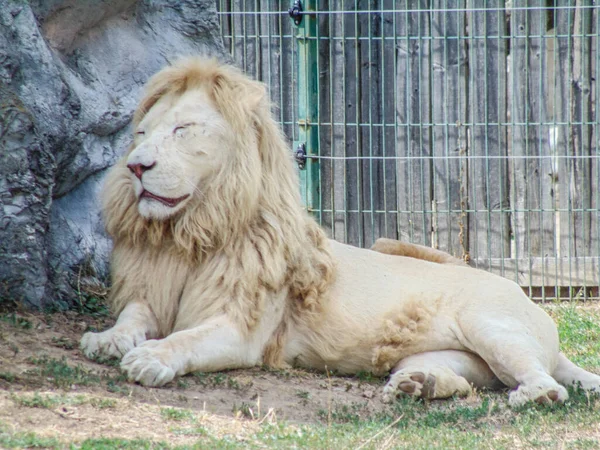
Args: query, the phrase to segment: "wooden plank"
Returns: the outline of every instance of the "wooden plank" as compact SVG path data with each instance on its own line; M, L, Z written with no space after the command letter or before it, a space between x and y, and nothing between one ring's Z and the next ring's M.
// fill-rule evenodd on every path
M581 6L592 6L591 0L576 0L575 9L571 10L572 30L571 64L569 78L568 110L571 125L565 151L569 156L561 166L562 170L559 175L561 212L560 217L560 245L561 256L587 256L592 248L597 249L597 233L595 233L596 246L592 242L592 214L599 214L590 212L592 197L594 186L592 182L592 165L590 157L592 153L592 126L588 124L592 117L591 74L592 57L591 48L591 38L586 36L591 33L591 13L589 9L582 9Z
M276 115L282 124L284 131L290 142L290 146L295 134L294 125L296 123L297 105L297 69L296 42L293 29L293 24L288 15L279 15L273 18L273 24L276 30L277 38L277 45L275 51L279 53L277 58L280 63L279 73L278 92L273 93L272 101L276 103L278 107ZM273 1L273 10L279 2ZM285 8L285 5L280 6Z
M318 58L319 66L312 70L319 70L319 154L324 157L339 156L339 150L343 145L343 134L339 128L333 125L343 114L343 105L340 101L340 94L344 81L338 72L341 61L339 49L342 43L338 39L342 34L340 21L341 17L331 14L318 16L319 36L328 38L319 41L318 50ZM343 166L334 160L322 159L320 163L321 180L321 205L324 212L321 216L321 224L334 239L344 241L345 237L344 231L343 214L336 214L335 209L343 209L344 187ZM323 2L319 4L321 10L336 9L343 6L336 0L329 2Z
M432 162L433 174L433 201L435 205L432 246L445 251L457 257L462 257L468 252L467 213L461 213L461 186L466 183L467 171L461 169L467 162L454 157L466 156L467 142L467 128L461 124L467 122L467 70L468 64L465 34L465 0L434 0L432 4L431 23L432 40L431 45L432 109L433 127L432 152L435 158ZM461 8L460 12L439 12L435 9L454 9ZM468 208L466 202L463 209Z
M344 14L330 14L327 18L326 26L321 35L331 37L322 48L320 55L322 63L321 67L322 117L331 124L325 133L321 133L321 148L324 153L335 158L343 158L349 146L347 133L349 129L347 125L347 84L351 82L346 71L348 63L346 53L350 44L346 38L346 25L350 19ZM358 214L349 215L345 212L348 208L347 200L348 189L354 190L356 180L349 179L345 168L351 163L338 159L334 159L330 164L328 173L323 172L326 181L330 186L330 198L328 203L334 210L332 228L332 237L340 241L358 243ZM329 10L344 10L347 2L343 0L333 0L328 3ZM352 88L349 94L352 98Z
M594 123L592 133L592 145L590 149L591 163L591 210L589 256L600 256L600 110L600 90L598 87L598 82L600 75L600 56L599 52L600 20L600 12L598 7L593 9L591 37L591 49L592 61L590 73L590 79L595 81L592 85L591 106L594 115L590 121Z
M570 119L569 105L570 101L571 51L573 24L573 11L564 7L569 6L572 0L557 0L556 6L554 30L555 34L554 45L555 86L554 99L554 121L558 123L555 134L556 146L556 154L555 171L557 175L557 188L558 204L561 209L568 203L569 188L569 174L567 158L569 152L569 140L570 128L567 124ZM568 217L568 213L559 210L558 215L559 239L558 256L566 256L569 252L568 244L570 239Z
M258 44L257 65L258 79L266 84L270 98L272 99L273 103L278 103L278 98L282 88L280 80L281 78L281 49L279 37L278 15L258 14L256 23L257 27ZM256 0L258 11L270 12L277 9L273 9L270 0ZM279 111L278 107L274 110L275 114Z
M545 9L521 9L527 7L545 7L545 1L514 0L510 18L511 28L511 65L510 69L512 82L511 119L513 123L511 144L513 159L511 163L512 169L511 205L514 212L512 216L512 227L514 234L516 257L555 255L555 227L553 189L551 159L539 156L548 156L550 152L548 133L544 133L538 124L546 121L546 104L544 100L548 86L544 83L545 63L545 51L546 15Z
M401 240L427 245L431 245L431 203L432 199L431 184L431 129L426 124L431 123L431 103L429 69L431 65L430 44L430 25L428 7L428 2L424 0L397 2L398 9L411 10L421 9L422 11L409 13L399 12L396 16L397 56L396 89L397 128L398 126L396 150L399 158L397 170L398 216L399 236Z
M232 14L231 21L231 30L233 35L232 58L236 65L249 75L256 78L258 74L257 72L256 57L258 51L255 22L256 20L255 14L235 14L242 12L256 12L256 0L232 0L230 5Z
M394 37L395 32L394 25L394 10L396 6L396 0L383 0L381 4L383 10L392 11L382 15L382 38L381 67L382 75L380 81L382 87L380 91L381 96L379 100L382 108L381 113L383 127L382 138L382 155L389 158L382 161L381 165L383 182L382 191L382 207L386 212L384 216L384 228L380 236L396 239L398 238L398 229L397 214L389 211L395 211L397 206L396 161L392 157L396 156L396 137L395 133L396 119L396 100L394 95L396 79L395 80L396 51Z
M575 287L582 286L598 286L600 282L600 257L578 257L574 258L564 257L535 258L489 258L472 260L470 264L475 267L488 271L512 280L523 286L571 286Z
M221 35L223 38L223 42L224 48L227 53L231 54L232 46L233 45L232 38L227 36L232 36L231 10L231 6L229 2L225 0L218 0L216 3L217 11L221 13L219 16L221 31Z
M490 0L485 4L489 11L474 11L469 14L469 28L474 38L470 40L469 66L472 77L470 84L470 97L471 117L473 122L469 155L476 157L469 161L469 209L473 210L469 218L469 252L472 258L501 258L510 256L510 207L508 177L508 160L506 127L498 124L506 123L506 39L496 37L507 35L504 6L505 0ZM480 4L473 0L469 0L469 7L475 7Z
M360 114L360 85L358 75L360 71L359 62L360 49L359 30L359 14L345 13L342 20L344 37L342 58L343 62L341 66L345 78L344 95L345 127L345 157L356 157L362 155L361 140L361 131L358 125ZM362 246L363 240L363 219L361 211L362 205L362 193L361 189L362 179L359 159L347 159L344 166L346 187L345 210L357 212L346 212L346 225L347 243L358 246ZM347 0L343 4L348 6L343 10L350 11L354 10L353 3Z
M378 153L379 145L378 136L372 125L378 118L378 107L372 103L373 91L377 94L380 88L371 78L378 67L380 60L378 52L379 46L372 38L377 31L376 20L369 11L373 0L369 0L358 5L363 13L359 15L358 25L359 29L359 36L361 37L359 59L359 90L360 112L359 116L361 147L364 156L369 158L361 160L360 168L362 181L361 186L363 234L362 239L362 246L369 247L373 241L371 237L377 227L376 218L373 211L376 207L377 199L377 175L375 167L376 163L370 157Z
M333 149L336 144L333 136L332 115L336 110L337 105L331 97L335 88L331 83L334 79L332 72L336 70L336 66L332 64L331 58L338 31L332 23L333 15L329 14L317 16L318 24L318 36L327 37L327 39L319 40L318 47L318 66L311 69L318 71L319 92L318 99L319 105L318 109L319 115L319 154L326 158L332 156ZM329 159L320 159L320 188L321 198L320 202L322 210L320 217L322 227L335 239L340 239L340 231L338 226L336 237L335 204L336 188L335 183L339 182L334 171L335 162ZM319 10L328 10L336 7L335 0L331 2L318 2Z
M370 247L378 237L385 233L385 220L383 214L375 212L384 209L383 200L384 181L382 160L376 158L383 155L382 142L382 136L383 128L376 125L382 123L382 107L381 100L383 87L381 83L382 46L381 37L381 30L382 26L380 13L370 11L380 9L380 0L370 0L363 3L361 10L365 12L359 16L360 37L366 38L361 41L360 54L360 100L361 146L363 153L369 159L363 159L361 166L362 175L363 223L363 246Z

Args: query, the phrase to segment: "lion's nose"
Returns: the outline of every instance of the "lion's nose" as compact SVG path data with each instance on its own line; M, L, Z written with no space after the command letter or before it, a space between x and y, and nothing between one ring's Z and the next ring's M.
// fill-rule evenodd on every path
M133 164L135 163L131 163L127 165L128 169L138 178L141 180L143 173L153 168L156 164L156 162L151 163L153 164L147 165L139 163Z

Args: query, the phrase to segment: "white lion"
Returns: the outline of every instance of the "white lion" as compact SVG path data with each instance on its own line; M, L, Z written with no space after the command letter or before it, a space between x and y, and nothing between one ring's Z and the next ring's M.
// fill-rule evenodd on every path
M302 208L290 151L271 115L264 87L233 68L208 59L190 59L155 74L134 117L135 139L130 150L109 173L102 198L106 227L113 239L111 301L119 317L114 327L101 333L85 333L80 344L85 354L122 357L121 365L131 380L157 387L191 371L214 371L266 364L272 366L292 365L350 374L362 371L391 376L384 390L384 399L390 400L399 394L437 398L468 394L472 387L509 386L512 406L531 401L550 403L564 401L568 395L564 386L578 382L586 390L599 390L600 377L577 367L560 353L555 323L511 281L464 265L444 253L393 241L379 241L374 252L327 240L324 233Z

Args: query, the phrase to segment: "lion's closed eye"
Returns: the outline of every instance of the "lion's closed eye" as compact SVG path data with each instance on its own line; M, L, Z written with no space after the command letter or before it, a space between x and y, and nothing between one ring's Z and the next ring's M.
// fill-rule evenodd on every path
M184 132L190 127L191 127L198 124L195 123L187 123L180 125L176 126L173 130L173 134L179 137L183 136Z

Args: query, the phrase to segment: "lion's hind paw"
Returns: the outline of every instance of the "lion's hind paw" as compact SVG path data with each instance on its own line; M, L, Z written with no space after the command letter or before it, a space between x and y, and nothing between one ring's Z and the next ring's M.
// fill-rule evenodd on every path
M447 398L454 395L465 396L469 395L472 391L471 386L465 378L457 375L449 369L441 367L440 368L418 369L402 369L391 375L390 379L384 388L383 396L382 400L387 403L391 402L399 395L408 395L417 398L433 399L436 398Z
M156 341L148 341L141 346L133 349L124 356L121 363L121 367L127 374L129 381L134 381L146 386L161 386L171 381L175 376L175 372L172 368L165 364L160 356L160 348L157 348Z
M513 407L522 405L528 402L534 402L539 404L550 405L557 403L562 403L569 398L567 391L564 387L557 384L540 383L539 385L521 385L509 394L509 404Z
M392 375L384 388L382 401L386 403L391 403L398 395L408 395L417 398L421 397L428 398L431 391L435 389L436 380L434 375L430 375L419 371L412 372L398 371Z

